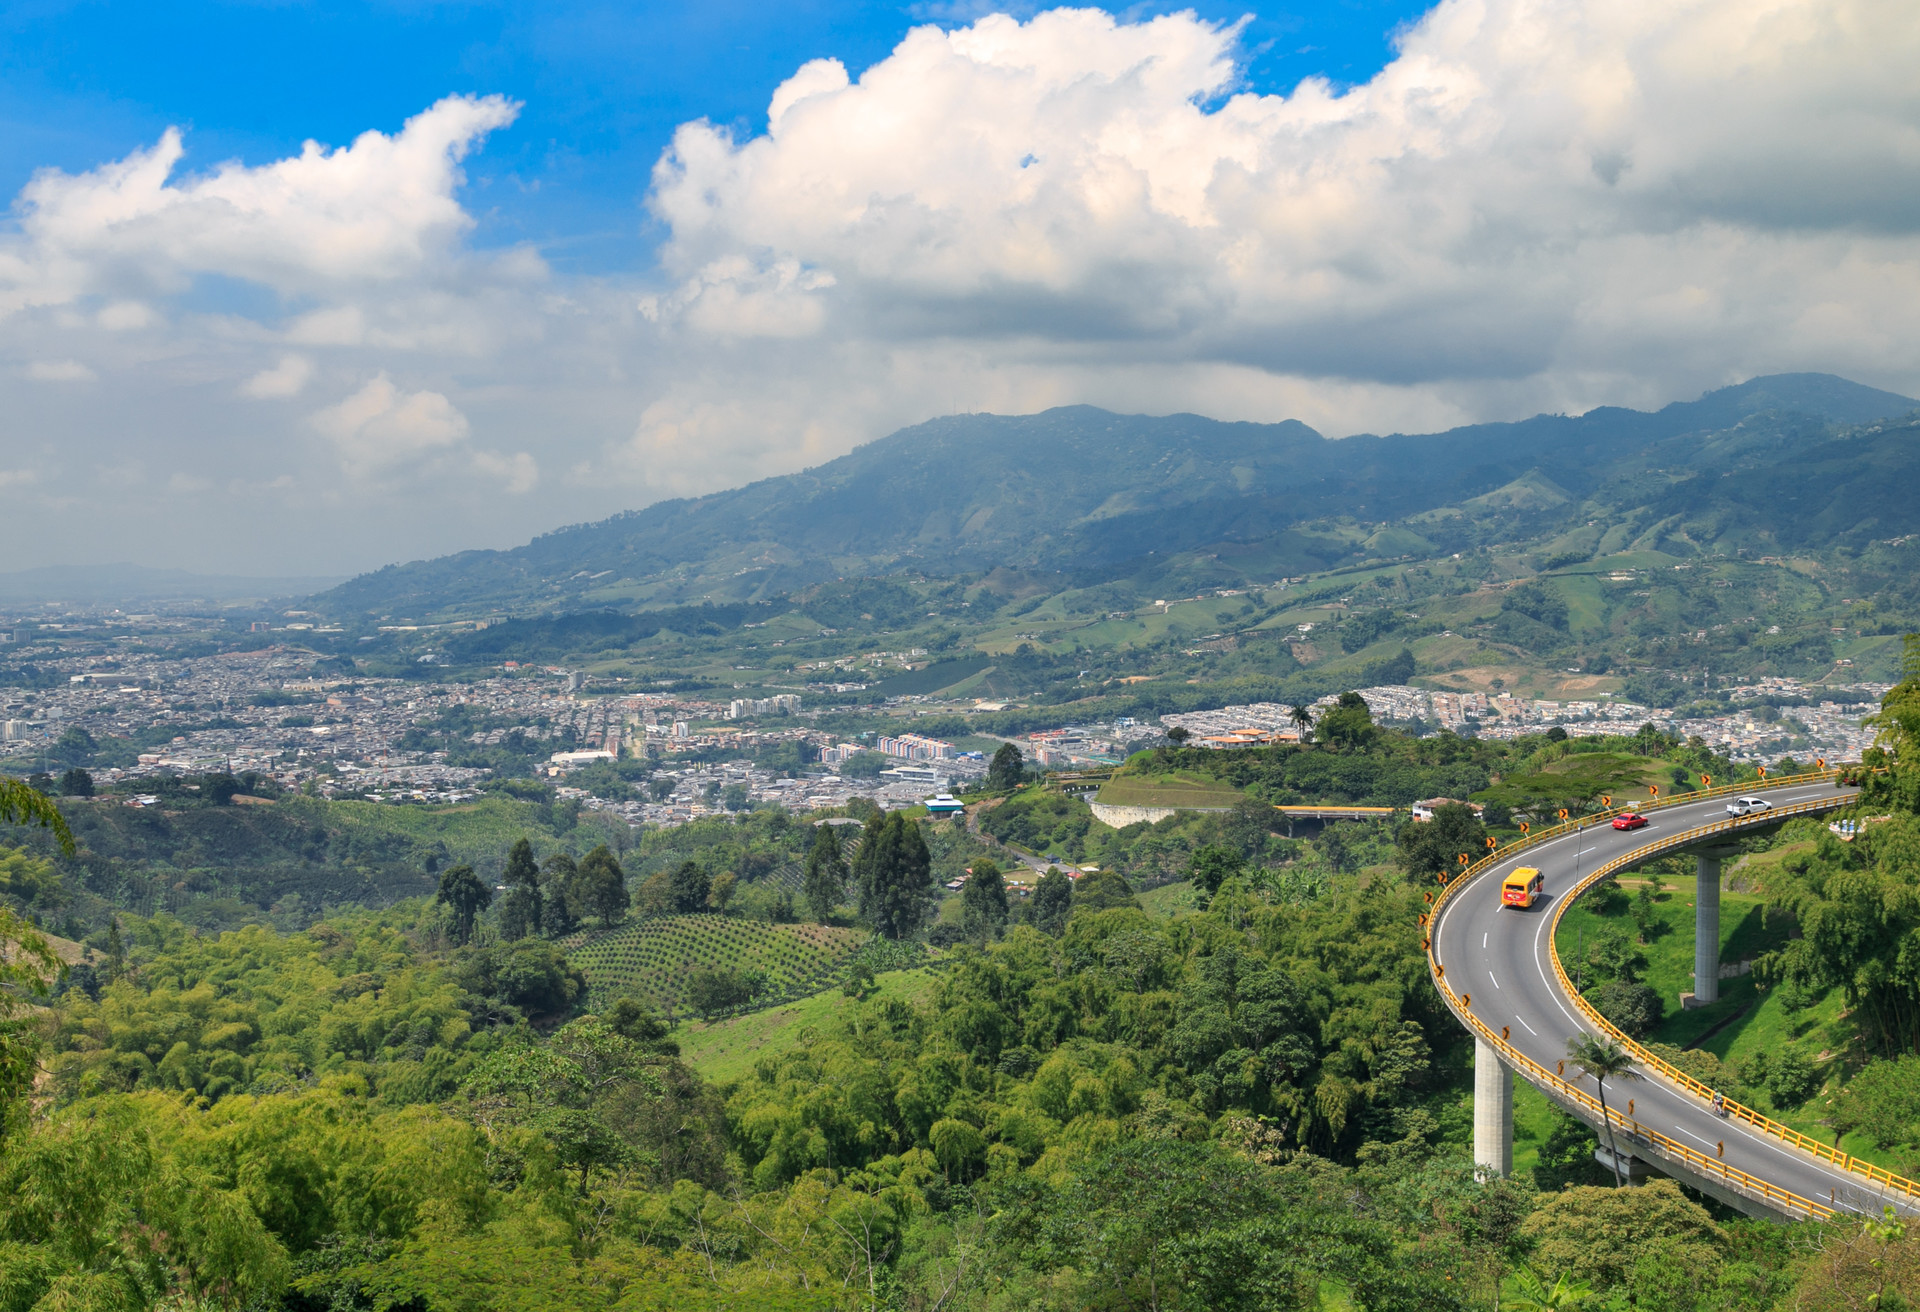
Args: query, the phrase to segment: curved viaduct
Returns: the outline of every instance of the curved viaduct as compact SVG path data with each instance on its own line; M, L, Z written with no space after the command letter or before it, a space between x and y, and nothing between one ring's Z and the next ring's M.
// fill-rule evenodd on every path
M1504 1174L1512 1169L1511 1080L1516 1072L1564 1109L1601 1132L1602 1114L1594 1082L1566 1059L1568 1039L1583 1033L1609 1035L1630 1050L1637 1079L1608 1081L1605 1101L1622 1168L1637 1178L1651 1172L1671 1176L1749 1214L1787 1220L1851 1213L1879 1215L1883 1205L1920 1215L1920 1187L1728 1101L1724 1117L1713 1107L1714 1092L1667 1065L1615 1029L1575 992L1553 948L1555 926L1567 907L1600 877L1682 849L1698 853L1696 987L1705 1002L1717 996L1719 857L1713 845L1795 815L1829 811L1851 803L1854 790L1838 787L1834 771L1773 782L1689 794L1643 810L1651 823L1638 831L1614 831L1610 812L1560 826L1482 859L1438 893L1428 927L1429 962L1436 986L1455 1016L1476 1034L1475 1159L1487 1171ZM1500 906L1500 880L1516 866L1537 866L1544 874L1545 894L1530 910ZM1764 794L1775 809L1747 819L1727 815L1727 796Z

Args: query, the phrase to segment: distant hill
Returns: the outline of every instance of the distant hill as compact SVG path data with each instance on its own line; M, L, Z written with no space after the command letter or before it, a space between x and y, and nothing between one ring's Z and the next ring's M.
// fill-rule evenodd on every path
M1874 532L1920 529L1915 426L1859 427L1920 411L1920 401L1818 373L1765 376L1651 413L1618 408L1453 429L1440 434L1325 438L1302 423L1226 423L1192 415L1124 416L1078 405L1027 416L955 415L907 428L814 469L561 530L509 551L476 551L386 568L349 581L313 600L340 617L420 619L503 610L655 609L692 602L747 603L775 598L829 579L912 570L936 576L1006 567L1025 570L1120 571L1127 563L1208 546L1285 539L1298 526L1339 515L1384 524L1448 507L1537 518L1566 513L1595 497L1619 509L1643 505L1670 516L1708 510L1728 532L1827 540L1876 525ZM1330 563L1305 539L1293 542L1303 571ZM1783 505L1794 507L1790 525L1772 525Z

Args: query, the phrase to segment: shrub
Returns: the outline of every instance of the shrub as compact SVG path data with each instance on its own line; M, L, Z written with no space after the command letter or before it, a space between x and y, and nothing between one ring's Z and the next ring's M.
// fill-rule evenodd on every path
M1664 1017L1664 1002L1657 992L1648 985L1615 980L1607 983L1592 992L1589 999L1602 1014L1630 1036L1640 1038L1651 1032Z

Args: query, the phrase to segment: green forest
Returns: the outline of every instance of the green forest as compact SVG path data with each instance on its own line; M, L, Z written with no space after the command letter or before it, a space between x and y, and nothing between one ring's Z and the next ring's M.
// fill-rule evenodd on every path
M405 895L225 928L116 908L80 944L40 934L104 838L66 820L16 783L1 799L28 843L0 862L0 940L0 1297L5 1309L277 1308L291 1312L467 1309L1425 1309L1590 1307L1713 1311L1909 1307L1920 1284L1920 1232L1874 1217L1786 1227L1746 1219L1665 1181L1619 1190L1594 1162L1592 1133L1549 1109L1534 1118L1526 1165L1510 1179L1476 1180L1469 1157L1471 1045L1430 986L1417 920L1439 850L1620 789L1738 778L1730 762L1660 735L1486 744L1399 734L1340 705L1304 747L1142 753L1128 771L1203 776L1243 796L1230 811L1114 830L1088 822L1085 802L1004 773L973 799L981 828L868 809L838 827L764 810L646 834L625 849L484 808L485 830L455 838ZM1804 821L1753 843L1755 893L1774 917L1752 984L1823 1027L1800 1068L1742 1067L1758 1098L1911 1173L1920 1153L1920 769L1920 664L1887 699L1858 815L1888 817L1848 844ZM805 980L827 1004L720 1079L694 1058L714 1032L756 1020L753 972ZM1397 802L1443 792L1482 800L1429 826L1337 825L1289 836L1271 802L1300 795ZM1595 994L1664 969L1658 893L1598 897L1619 941L1593 953ZM1054 870L1024 899L1009 894L999 859L1077 842L1105 863L1073 884ZM660 935L716 962L669 995L653 976ZM881 987L910 971L923 987Z

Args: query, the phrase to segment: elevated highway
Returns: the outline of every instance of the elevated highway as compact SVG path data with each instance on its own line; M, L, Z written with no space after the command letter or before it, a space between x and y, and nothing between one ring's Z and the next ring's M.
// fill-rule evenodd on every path
M1517 1073L1560 1106L1601 1132L1604 1120L1594 1081L1566 1059L1569 1039L1582 1033L1607 1035L1629 1049L1637 1078L1607 1081L1607 1114L1624 1168L1639 1177L1650 1170L1672 1176L1751 1215L1797 1220L1845 1212L1879 1215L1883 1205L1920 1215L1920 1186L1849 1156L1729 1100L1716 1110L1715 1094L1632 1042L1577 995L1554 949L1555 926L1568 906L1598 879L1663 854L1704 849L1793 816L1822 813L1849 804L1854 790L1837 786L1833 771L1780 781L1695 793L1642 809L1650 824L1634 832L1611 829L1611 812L1558 827L1477 861L1437 893L1428 924L1429 967L1445 1003L1476 1036L1476 1160L1492 1172L1511 1170L1511 1076ZM1712 998L1718 958L1718 860L1702 859L1700 960L1707 965L1695 987ZM1545 893L1530 910L1501 906L1500 882L1517 866L1536 866L1544 875ZM1742 819L1727 815L1727 797L1748 794L1766 796L1773 810Z

